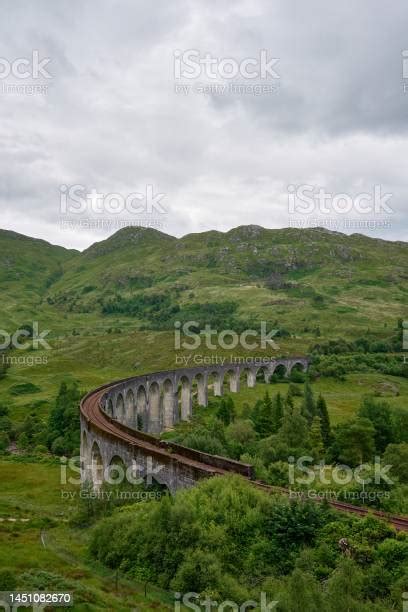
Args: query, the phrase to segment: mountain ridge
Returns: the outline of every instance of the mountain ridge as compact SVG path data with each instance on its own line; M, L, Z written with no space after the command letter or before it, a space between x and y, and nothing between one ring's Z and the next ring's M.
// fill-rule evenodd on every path
M401 294L397 299L405 301L404 286L408 268L408 242L380 240L359 233L348 235L323 228L291 228L271 229L256 225L234 227L226 232L213 231L187 234L178 238L152 228L126 227L105 239L94 243L84 251L80 252L53 245L44 240L24 236L8 230L0 230L0 284L18 300L27 294L32 303L46 301L52 306L77 312L99 311L105 302L116 296L126 297L141 292L167 292L181 288L185 291L203 288L211 295L211 287L220 287L250 285L268 286L272 289L289 291L291 300L296 292L311 294L313 288L319 286L329 303L334 280L346 289L355 286L375 286L379 289L395 285Z
M94 242L83 250L72 248L68 248L58 244L53 243L45 239L32 236L11 230L0 228L0 240L5 237L39 242L74 254L79 254L88 252L95 246L129 234L129 233L134 232L153 235L166 239L170 239L176 241L181 241L190 237L196 237L210 235L216 235L220 237L237 234L242 231L252 230L254 234L258 230L265 232L282 232L307 233L315 232L332 236L337 236L345 238L359 238L401 245L408 245L408 241L400 240L388 240L384 238L374 237L358 232L348 234L334 230L330 230L322 226L303 228L286 227L280 228L270 228L254 224L240 225L225 231L213 229L202 232L190 232L179 237L161 231L154 228L135 226L124 227L118 230L106 238Z

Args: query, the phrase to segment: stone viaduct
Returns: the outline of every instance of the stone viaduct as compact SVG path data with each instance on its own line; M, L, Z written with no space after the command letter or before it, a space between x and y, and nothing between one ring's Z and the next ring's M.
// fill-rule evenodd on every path
M81 462L82 480L93 483L94 488L98 488L109 473L128 468L135 481L151 476L159 483L167 486L172 493L181 488L191 486L200 478L233 472L252 478L252 466L236 461L199 452L173 443L160 440L158 434L173 428L176 423L191 418L193 401L199 406L207 407L209 393L220 397L226 392L237 393L243 383L253 388L260 379L268 383L274 372L288 377L294 367L306 371L309 363L306 357L292 357L265 361L260 364L243 364L188 368L157 372L130 378L105 385L88 394L81 402Z

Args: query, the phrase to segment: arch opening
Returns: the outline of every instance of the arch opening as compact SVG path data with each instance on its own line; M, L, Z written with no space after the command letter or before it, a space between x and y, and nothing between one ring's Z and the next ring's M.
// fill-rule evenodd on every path
M147 418L146 414L147 410L147 398L146 391L144 386L140 386L137 391L136 399L135 422L135 427L137 430L144 431L146 428L146 424Z
M135 407L135 400L133 390L129 389L126 394L125 413L125 417L126 423L129 427L133 427L136 425L135 420L136 422Z
M173 427L176 420L177 420L177 416L175 408L175 402L176 400L172 380L166 379L163 384L163 412L164 428L168 429Z
M207 383L208 391L208 395L216 397L222 396L223 392L223 376L221 372L213 371L208 374Z
M273 374L275 378L279 380L283 380L287 375L287 367L283 364L278 364L274 370Z
M103 482L103 478L104 468L103 462L100 450L97 442L94 442L92 447L91 456L91 473L92 481L94 489L99 489Z
M190 420L192 413L192 400L191 383L188 377L182 376L179 382L178 391L178 402L180 413L180 420Z
M153 382L149 387L149 409L150 407L149 431L152 431L153 433L157 433L161 432L163 426L162 417L160 390L159 386L157 382Z
M118 421L123 423L124 421L125 413L125 409L123 396L120 392L119 394L116 401L115 417Z

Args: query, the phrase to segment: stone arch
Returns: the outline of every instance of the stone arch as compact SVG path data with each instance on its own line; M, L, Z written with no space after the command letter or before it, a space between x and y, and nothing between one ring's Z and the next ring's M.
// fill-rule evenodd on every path
M106 411L109 417L110 416L112 419L114 416L114 410L113 403L111 398L110 397L106 404Z
M149 387L149 393L150 423L150 427L151 431L155 433L159 433L162 427L161 416L161 401L160 390L159 386L157 382L152 382Z
M256 382L259 383L268 383L269 381L270 375L269 368L266 366L260 366L256 371Z
M118 421L123 423L125 415L125 408L124 401L122 393L119 393L116 400L115 417Z
M209 372L207 380L208 382L208 390L209 394L216 396L222 396L223 390L223 373L214 369L213 371Z
M244 367L240 372L240 380L245 383L245 385L249 388L251 388L255 386L256 382L256 370L250 367Z
M179 381L179 385L178 394L180 405L180 416L181 420L187 420L191 418L192 412L192 402L191 387L191 383L190 379L186 376L182 376Z
M98 443L94 441L92 446L91 455L91 476L94 489L99 489L103 482L104 465L102 457Z
M293 370L297 370L301 372L305 372L306 370L306 366L303 362L299 361L295 361L290 368L289 373L290 374Z
M84 429L81 436L81 459L82 481L88 481L91 476L91 465L89 447L87 432Z
M146 415L147 399L146 391L144 386L140 385L137 391L136 400L135 428L138 429L144 430L145 428Z
M128 426L134 427L135 423L135 401L134 394L132 389L128 389L126 393L125 406L125 421Z
M240 385L240 380L239 371L232 368L224 372L223 379L223 392L238 392Z
M197 394L196 398L198 406L202 406L206 407L208 404L208 398L207 379L206 375L202 373L197 373L192 382L192 386L195 386Z
M287 377L288 371L286 364L283 363L279 363L275 368L273 372L274 375L281 379Z
M173 427L175 420L175 394L174 390L173 383L170 379L166 379L163 384L163 422L164 428L168 429Z
M82 440L81 438L82 446L81 444L82 450L83 457L84 456L88 458L89 450L88 438L87 434L85 430L83 430L82 435Z
M119 485L125 482L126 466L122 458L118 455L113 455L109 463L107 471L107 476L109 484L115 485Z

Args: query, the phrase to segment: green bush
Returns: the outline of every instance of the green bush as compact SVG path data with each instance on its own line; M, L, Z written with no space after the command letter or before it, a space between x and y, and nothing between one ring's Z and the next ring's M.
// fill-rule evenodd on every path
M23 383L11 386L9 391L10 395L16 396L26 394L36 393L41 391L41 388L34 384L29 382L25 383Z

